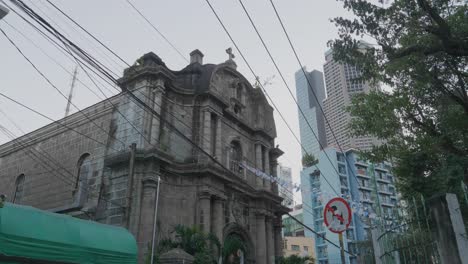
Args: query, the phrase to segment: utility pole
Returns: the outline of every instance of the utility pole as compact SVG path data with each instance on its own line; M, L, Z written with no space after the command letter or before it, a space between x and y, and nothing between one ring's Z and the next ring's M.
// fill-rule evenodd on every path
M70 110L70 106L72 101L73 92L77 77L78 70L78 66L76 66L74 70L72 79L71 84L70 92L68 98L67 104L65 112L65 117L67 117L69 113Z

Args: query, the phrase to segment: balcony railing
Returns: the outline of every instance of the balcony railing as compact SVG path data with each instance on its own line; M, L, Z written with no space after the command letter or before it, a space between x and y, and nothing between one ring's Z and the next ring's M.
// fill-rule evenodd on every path
M233 172L240 175L244 175L244 171L245 169L241 166L240 162L235 160L231 160L229 165L229 169Z

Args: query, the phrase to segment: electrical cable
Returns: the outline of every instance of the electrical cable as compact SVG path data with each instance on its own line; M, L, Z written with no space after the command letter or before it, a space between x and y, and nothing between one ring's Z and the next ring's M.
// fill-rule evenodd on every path
M169 44L180 56L180 57L188 63L190 63L189 62L185 56L179 51L171 41L169 41L167 37L150 21L149 20L137 7L128 0L125 0L151 27L152 28Z
M294 101L298 108L300 113L301 114L321 149L324 149L324 146L320 142L319 138L313 129L306 116L299 104L297 100L294 96L279 67L272 55L264 40L250 15L242 1L243 0L238 0L248 18L255 31L268 55L270 59L274 65L281 78L291 97ZM338 175L340 174L328 154L324 152L325 155L335 171ZM336 194L339 195L334 188L331 186Z
M273 0L269 0L279 21L283 31L287 38L289 44L300 67L303 72L304 75L307 76L306 72L293 44L290 37L280 16L274 3L273 4ZM315 92L312 88L312 86L308 78L305 78L308 84L309 89L312 93L320 109L323 114L324 119L326 122L334 139L338 146L340 151L344 154L346 153L343 149L339 143L327 117L326 116L322 106L321 106L317 96ZM345 154L345 160L349 171L351 171L359 187L361 188L360 183L350 165L348 159Z
M92 34L83 27L72 18L63 11L57 6L50 1L51 0L46 0L46 1L61 13L77 26L85 32L91 37L105 48L115 56L121 61L128 66L130 66L126 61L119 56L106 45L98 39Z
M43 49L23 33L20 31L15 27L6 21L3 22L5 23L24 38L34 46L41 51L41 53L51 60L64 71L71 76L74 74L70 71L64 66L54 58L51 56ZM77 81L81 84L97 97L101 100L103 100L104 99L100 96L93 90L80 79L81 78L76 77Z
M142 102L140 102L144 107L148 107L149 106L144 106L146 105ZM138 99L140 98L133 98L138 102ZM154 113L154 111L153 114L156 114L154 115L158 116L158 113ZM126 92L129 92L130 95L132 95L132 93L128 91ZM96 64L93 65L96 67ZM197 146L197 147L201 149L201 148ZM177 131L176 129L173 130ZM101 72L103 71L101 70L100 70ZM210 156L209 153L208 156ZM79 48L78 51L80 50ZM151 110L153 109L148 109ZM134 97L134 95L132 96ZM205 154L207 154L206 152Z
M105 59L107 63L113 64L115 65L114 69L118 71L116 72L120 72L124 69L123 68L116 60L107 53L98 48L98 46L92 41L88 38L86 37L82 37L82 39L90 44L103 59ZM59 15L55 15L60 21L77 33L77 35L81 37L82 36L81 32L76 29L72 26L68 20L62 19ZM53 14L55 9L53 9L47 4L41 1L37 1L36 4L40 4L52 14ZM50 20L54 22L52 18L48 16L46 12L42 10L34 3L36 1L34 0L30 0L30 2ZM60 29L70 38L70 34L66 32L65 28L60 27L59 23L55 22L54 24Z
M22 56L35 70L41 77L45 79L47 83L48 83L67 100L87 119L91 122L97 127L103 131L107 134L112 137L109 131L106 130L99 125L86 114L78 107L73 103L69 101L66 95L62 93L62 91L45 76L37 67L23 52L9 36L0 27L0 31L9 41L16 49ZM114 138L122 143L122 146L125 146L125 143L119 139L115 138L115 135Z
M313 233L321 237L328 242L338 248L342 248L340 246L326 238L324 235L322 235L316 231L315 231L303 223L295 217L289 213L286 214L298 223ZM356 256L347 250L343 248L343 251L347 253L352 256Z
M15 141L24 149L26 149L26 153L29 153L33 156L29 156L34 160L39 162L36 162L45 169L53 169L54 167L48 163L48 161L52 163L57 167L73 177L75 177L75 175L65 168L58 163L59 162L52 159L50 154L43 150L42 149L43 154L37 150L33 148L29 148L21 143L17 136L7 129L0 124L0 130L2 130L4 134L11 138L14 145ZM59 174L56 169L50 171L55 172L51 174L55 176L61 180L66 184L71 184L72 187L76 186L72 179L67 178L64 174ZM125 210L125 207L112 201L102 197L99 197L103 200L119 207ZM82 185L83 188L89 191L88 186ZM42 160L38 155L44 156L45 160ZM37 154L34 153L36 150Z

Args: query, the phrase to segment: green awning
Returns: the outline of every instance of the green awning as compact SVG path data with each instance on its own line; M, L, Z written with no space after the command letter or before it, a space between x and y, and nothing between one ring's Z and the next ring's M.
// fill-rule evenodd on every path
M124 264L128 263L135 264L137 260L137 247L134 237L126 229L71 217L71 216L52 213L27 206L5 203L4 207L0 209L0 256L29 258L29 259L70 263L101 264L111 264L115 263Z

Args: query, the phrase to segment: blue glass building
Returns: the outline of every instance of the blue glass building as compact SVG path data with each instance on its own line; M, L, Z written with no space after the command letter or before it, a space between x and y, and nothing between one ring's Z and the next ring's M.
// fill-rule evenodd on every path
M301 143L307 151L307 153L312 154L315 156L320 152L321 148L326 146L326 136L324 118L322 110L320 108L325 97L325 87L322 72L315 70L308 72L304 67L304 71L301 69L295 73L296 89L296 94L298 103L300 110L298 109L300 132ZM304 150L302 150L302 155L305 155ZM304 114L303 116L300 111L301 109ZM311 86L309 89L309 82Z

